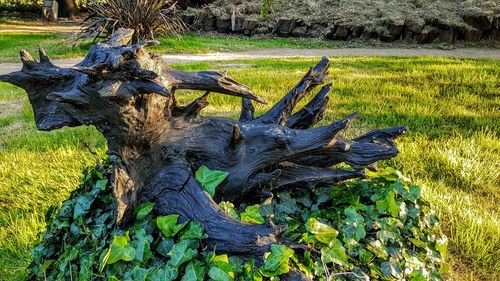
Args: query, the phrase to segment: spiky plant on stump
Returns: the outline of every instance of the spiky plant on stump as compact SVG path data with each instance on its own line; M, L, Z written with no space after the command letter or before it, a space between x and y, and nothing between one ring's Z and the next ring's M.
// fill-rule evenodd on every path
M115 163L113 179L114 192L117 203L116 221L124 228L133 217L135 205L146 202L154 202L156 215L179 214L183 220L197 221L203 225L208 236L205 242L209 248L221 252L259 260L273 243L280 243L280 233L284 230L283 226L250 224L235 220L218 207L216 201L227 200L238 203L254 202L279 190L313 188L320 186L330 186L345 180L363 176L363 170L380 160L392 158L398 154L394 139L407 131L405 127L376 130L351 140L342 137L341 133L357 114L351 114L343 120L311 129L322 117L328 103L331 84L324 85L305 107L292 114L295 105L317 86L322 84L329 66L328 58L323 58L278 102L266 113L258 117L254 116L253 101L265 103L247 87L222 74L215 72L185 72L172 69L158 56L146 52L145 48L158 42L150 41L128 46L133 33L129 30L118 30L108 43L93 45L83 61L71 68L60 68L51 63L44 50L40 48L40 57L38 62L26 51L21 51L23 70L0 76L0 80L14 84L26 90L33 108L38 129L47 131L69 126L94 125L108 141L108 154L117 156L121 160ZM208 105L207 95L212 92L242 97L242 112L239 120L201 116L200 111ZM194 172L202 165L229 173L212 198L195 179ZM200 90L207 92L188 105L180 106L174 98L180 89ZM331 168L341 163L345 163L344 168Z

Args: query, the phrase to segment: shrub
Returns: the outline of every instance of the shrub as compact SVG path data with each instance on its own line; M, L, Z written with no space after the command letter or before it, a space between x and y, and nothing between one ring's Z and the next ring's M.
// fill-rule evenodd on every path
M114 219L114 201L111 187L108 182L111 158L104 167L96 167L85 172L81 185L58 210L54 208L48 212L47 231L42 234L42 240L33 250L33 262L30 267L32 274L31 279L58 280L202 280L208 277L215 280L279 280L275 277L287 273L293 266L315 280L350 279L363 279L368 276L375 279L394 280L404 278L408 280L441 280L440 271L446 251L446 238L440 232L436 216L427 203L420 199L420 188L412 184L397 172L391 169L385 169L364 180L353 181L334 189L324 188L312 191L302 191L297 193L281 192L274 198L263 201L260 205L240 206L236 209L231 202L220 202L221 208L235 218L252 223L263 223L267 220L276 223L287 223L288 227L284 235L288 246L274 244L264 258L264 263L257 267L254 260L244 261L237 257L216 254L203 248L203 240L205 236L203 227L195 221L179 222L179 215L155 216L153 203L144 203L136 208L136 222L126 230L121 230L116 227Z
M179 17L179 13L175 1L169 0L109 0L107 1L98 2L88 6L90 14L84 21L84 30L80 37L88 37L93 36L94 40L101 36L108 36L115 30L119 28L129 28L135 31L133 39L134 42L145 39L153 39L157 36L162 35L174 35L184 30L185 26Z
M40 12L41 7L42 3L42 0L0 0L0 11L8 11L13 12L11 11L26 12Z

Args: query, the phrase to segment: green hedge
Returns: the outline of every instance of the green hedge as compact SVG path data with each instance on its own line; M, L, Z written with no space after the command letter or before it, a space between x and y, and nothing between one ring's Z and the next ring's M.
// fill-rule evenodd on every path
M0 11L15 12L29 12L40 13L43 4L43 0L0 0ZM85 9L91 1L89 0L77 0L76 3L80 9Z

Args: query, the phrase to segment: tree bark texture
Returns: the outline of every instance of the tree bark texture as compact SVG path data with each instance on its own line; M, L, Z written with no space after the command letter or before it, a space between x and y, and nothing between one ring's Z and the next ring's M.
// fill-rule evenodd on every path
M204 226L208 235L207 244L218 251L246 257L261 258L273 243L279 242L283 226L250 224L235 220L222 211L215 202L229 200L238 203L251 202L277 190L309 188L332 185L350 179L364 176L364 168L370 168L377 161L394 157L398 152L394 139L407 131L406 126L372 131L353 139L345 139L340 133L348 127L357 113L323 126L312 127L322 119L328 103L331 84L324 85L303 108L293 113L294 107L316 87L324 83L329 65L328 58L322 58L285 96L263 115L255 117L253 102L266 103L247 87L218 72L185 72L172 69L160 57L146 52L146 48L159 42L148 41L133 45L128 45L133 32L121 29L117 31L109 42L92 46L84 60L72 68L61 68L52 64L41 47L38 62L27 51L21 50L22 71L0 76L0 81L6 81L26 90L33 108L38 130L52 130L66 126L94 125L108 140L108 154L118 156L120 161L116 163L113 178L114 191L117 202L117 219L121 227L129 223L136 205L143 202L154 202L156 214L162 215L175 213L185 220L197 220ZM240 120L200 116L201 110L208 105L207 97L211 93L220 93L243 98ZM194 177L194 172L202 165L229 172L229 176L221 183L213 199L204 191ZM200 90L203 94L188 105L179 105L174 98L184 89ZM344 162L343 169L334 167Z

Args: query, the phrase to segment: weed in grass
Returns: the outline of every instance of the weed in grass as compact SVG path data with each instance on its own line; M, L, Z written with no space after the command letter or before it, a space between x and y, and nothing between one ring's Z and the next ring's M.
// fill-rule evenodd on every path
M238 51L254 49L273 48L332 48L336 46L335 41L328 41L312 39L284 38L255 38L231 36L227 37L223 36L203 36L187 33L189 34L171 37L163 37L157 38L162 44L150 48L150 50L157 53L202 53L218 51ZM0 62L17 62L19 59L19 49L24 48L31 52L35 52L39 46L43 46L52 58L64 58L85 56L90 46L90 40L80 42L74 46L68 35L47 33L43 34L11 33L0 33Z

